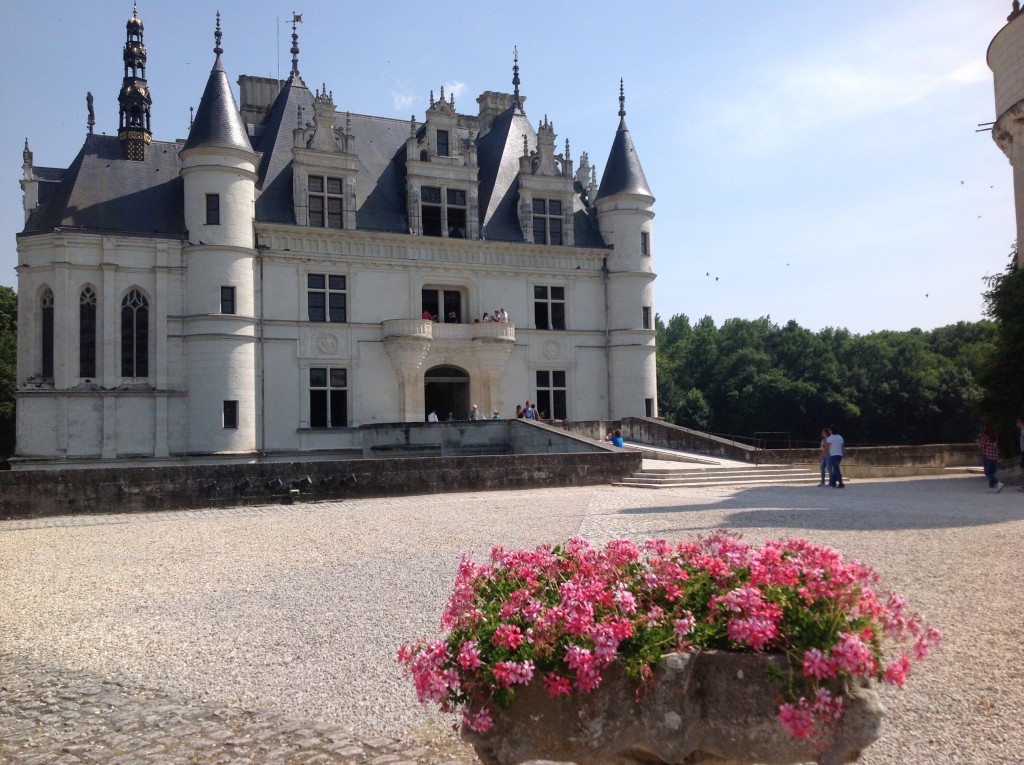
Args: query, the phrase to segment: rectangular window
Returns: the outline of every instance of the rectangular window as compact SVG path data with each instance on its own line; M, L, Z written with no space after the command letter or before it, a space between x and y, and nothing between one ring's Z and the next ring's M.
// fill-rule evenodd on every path
M343 368L310 368L309 376L310 428L330 428L347 427L348 420L347 413L347 370Z
M206 225L220 225L220 215L219 194L206 194Z
M649 234L645 232L641 232L641 254L644 256L650 256L649 243Z
M450 156L449 143L449 132L445 130L437 130L436 134L437 136L437 152L438 156Z
M238 400L227 400L223 402L223 425L224 429L238 429Z
M566 329L565 316L565 294L564 287L558 286L534 286L534 305L535 327L539 329L557 329L562 330Z
M341 323L347 321L346 286L346 277L341 275L313 274L307 274L307 300L308 320L314 322L326 322Z
M313 227L325 227L339 229L343 228L343 179L321 176L309 176L307 185L308 191L308 226Z
M651 329L651 311L650 307L643 306L642 309L642 329Z
M654 398L645 398L645 417L654 417Z
M235 287L231 286L221 286L221 314L236 314L235 301Z
M462 308L463 297L461 290L426 287L421 290L421 306L424 317L428 314L432 320L444 323L460 323L464 320Z
M453 238L466 238L467 217L466 192L460 189L448 189L446 193L448 237Z
M567 420L566 372L562 370L537 370L536 375L536 404L544 419Z
M422 187L421 192L421 211L423 235L438 237L442 236L442 222L441 189L436 187Z
M420 210L423 236L446 236L452 238L466 238L468 217L467 192L463 189L443 189L439 187L421 187Z
M533 210L533 221L534 243L539 244L561 245L563 241L562 234L562 202L557 200L534 199L532 204Z

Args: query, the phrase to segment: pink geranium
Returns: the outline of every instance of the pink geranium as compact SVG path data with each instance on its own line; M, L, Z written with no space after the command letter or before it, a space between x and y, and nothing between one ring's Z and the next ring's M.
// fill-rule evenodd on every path
M637 698L641 699L652 678L652 666L664 652L707 649L776 652L788 655L795 669L779 707L779 723L791 734L821 747L829 738L843 712L843 690L850 681L882 680L902 688L910 671L911 657L921 660L941 644L941 633L926 626L898 595L881 589L878 574L860 562L846 560L837 551L802 540L772 540L757 548L733 533L719 532L686 542L614 540L595 550L585 538L573 538L563 547L542 546L534 550L492 549L489 564L461 559L453 591L441 618L444 640L417 640L398 649L398 660L409 669L420 702L437 704L445 711L462 710L465 727L482 733L493 725L493 710L510 703L517 689L539 677L551 697L595 691L608 667L617 661L637 682ZM890 653L890 649L908 643L909 649Z

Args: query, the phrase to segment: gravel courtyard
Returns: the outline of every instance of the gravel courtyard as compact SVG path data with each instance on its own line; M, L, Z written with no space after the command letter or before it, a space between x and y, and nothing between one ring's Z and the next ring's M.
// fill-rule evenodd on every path
M399 742L385 761L474 761L450 727L453 720L419 706L394 657L398 644L417 635L434 636L462 552L483 558L493 544L520 548L582 535L597 543L616 537L677 539L720 528L739 530L753 543L774 537L804 537L869 563L945 636L943 649L916 667L904 691L882 690L889 711L882 739L860 759L866 765L1024 763L1024 636L1020 586L1024 545L1024 495L1009 487L1000 494L988 493L980 476L855 482L842 491L814 486L710 487L664 490L595 487L439 495L201 511L0 522L0 760L7 762L270 762L238 743L230 760L215 745L178 754L169 732L159 742L146 738L145 723L122 731L134 689L147 716L160 707L144 702L154 692L183 720L194 714L209 734L210 709L229 715L251 711L345 734L345 742L317 751L327 759L301 759L302 747L279 744L280 762L370 762L382 741ZM99 719L86 740L76 713L100 714L73 690L113 682L128 698L115 721ZM67 686L64 703L31 707L32 693L43 694L40 674L49 677L54 695ZM121 742L104 750L102 727Z

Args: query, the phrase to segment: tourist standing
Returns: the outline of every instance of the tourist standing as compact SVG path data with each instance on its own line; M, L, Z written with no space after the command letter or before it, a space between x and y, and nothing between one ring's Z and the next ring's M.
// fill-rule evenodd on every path
M483 419L483 415L480 413L476 404L472 404L470 410L469 415L469 419L473 421L478 421Z
M524 419L525 417L523 406L517 403L516 408L515 417L518 419Z
M820 478L819 487L823 487L826 482L825 478L829 463L829 455L830 451L827 439L830 434L829 428L822 428L820 435L820 442L819 446L820 456L819 464L820 472Z
M604 440L619 448L624 448L624 440L622 437L622 431L618 428L607 434Z
M844 447L845 443L843 438L839 433L837 428L834 425L829 428L829 434L826 440L829 451L829 485L834 488L839 488L841 489L845 487L841 473L840 464L844 454Z
M431 410L427 417L427 421L431 423L435 423L439 422L438 416L435 410Z
M989 488L998 493L1003 489L1004 484L998 480L997 473L999 454L999 450L993 424L989 422L984 424L982 432L977 442L982 454L983 470L989 484Z

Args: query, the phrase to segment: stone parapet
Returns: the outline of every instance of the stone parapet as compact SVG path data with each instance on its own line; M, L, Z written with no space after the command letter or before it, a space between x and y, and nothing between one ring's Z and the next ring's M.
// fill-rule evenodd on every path
M397 496L448 492L608 484L641 469L640 455L598 448L589 453L529 454L304 461L225 465L205 464L176 467L80 469L0 472L0 520L63 515L150 511L312 501L353 497Z

